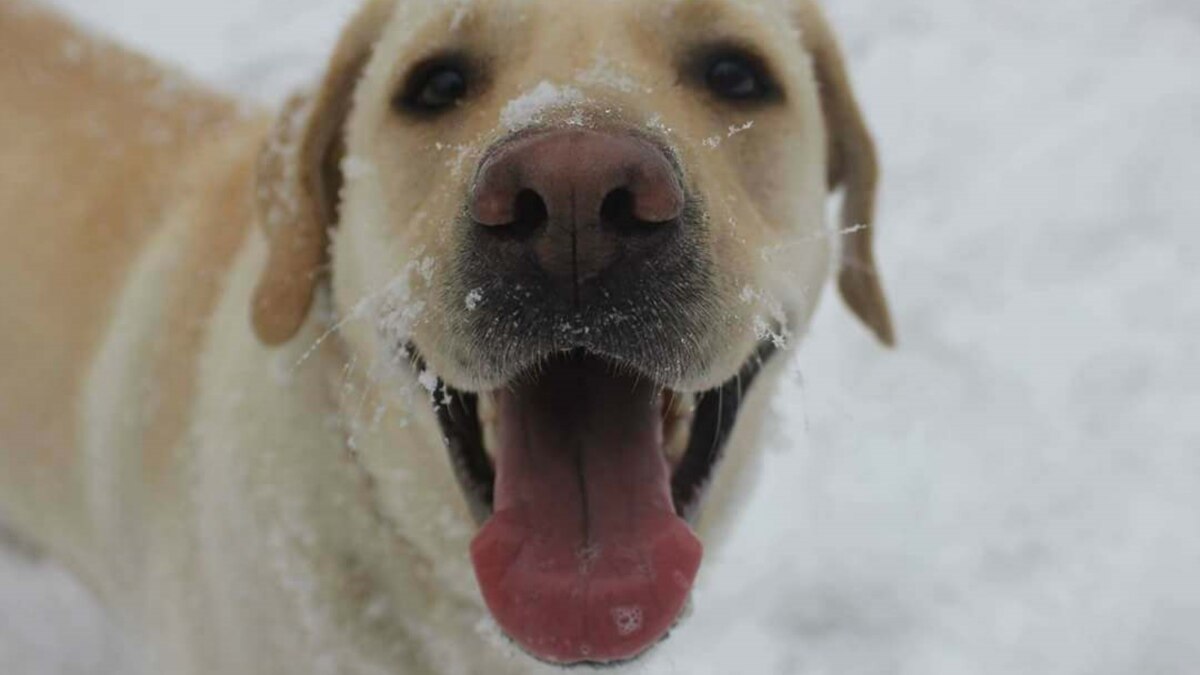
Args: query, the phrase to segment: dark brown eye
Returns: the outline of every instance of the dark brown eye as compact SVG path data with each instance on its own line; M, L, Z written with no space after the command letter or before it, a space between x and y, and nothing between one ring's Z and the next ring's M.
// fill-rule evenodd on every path
M734 101L752 101L765 99L773 93L773 86L758 64L743 56L733 55L725 55L715 58L710 62L706 76L706 84L712 93L723 99Z
M427 64L417 69L412 76L398 102L403 108L411 112L428 115L442 112L454 107L469 94L469 82L466 69L457 63L440 61Z

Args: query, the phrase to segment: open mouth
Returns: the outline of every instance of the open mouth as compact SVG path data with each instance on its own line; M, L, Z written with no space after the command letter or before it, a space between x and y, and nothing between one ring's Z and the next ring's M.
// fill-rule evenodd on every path
M608 663L634 658L664 638L686 606L703 551L688 523L695 517L736 421L742 399L774 348L765 343L735 377L719 388L699 394L677 393L580 349L558 355L500 390L480 395L457 391L439 382L437 413L458 477L481 528L470 551L485 602L504 632L532 656L555 664Z

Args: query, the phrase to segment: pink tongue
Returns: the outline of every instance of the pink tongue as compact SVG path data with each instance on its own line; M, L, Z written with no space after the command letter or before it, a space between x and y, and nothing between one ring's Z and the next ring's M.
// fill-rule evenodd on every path
M669 471L662 450L662 423L655 392L631 379L607 374L602 364L575 363L556 368L535 383L497 394L497 427L495 513L472 543L472 559L484 599L505 633L538 658L558 663L607 662L632 658L660 640L675 622L690 592L702 554L701 544L672 506Z

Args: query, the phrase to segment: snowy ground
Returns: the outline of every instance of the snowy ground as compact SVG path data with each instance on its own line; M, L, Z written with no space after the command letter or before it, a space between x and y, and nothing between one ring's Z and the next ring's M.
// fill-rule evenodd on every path
M824 305L779 407L783 423L763 480L733 543L709 567L694 617L641 673L827 675L1188 675L1200 672L1200 304L1200 7L1195 0L826 0L851 56L856 80L887 160L880 252L899 322L902 348L893 354L877 349L834 301ZM272 101L316 70L352 0L59 0L87 21L225 86ZM119 641L85 593L59 569L0 556L0 672L16 675L105 675L121 672Z

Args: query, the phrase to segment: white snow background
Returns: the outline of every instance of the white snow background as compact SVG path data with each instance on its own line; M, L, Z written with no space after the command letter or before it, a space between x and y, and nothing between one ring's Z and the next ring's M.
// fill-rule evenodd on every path
M707 562L693 617L636 673L830 675L1193 675L1200 672L1200 177L1200 2L1185 0L827 0L828 9L848 51L856 83L885 158L879 251L902 342L895 353L878 348L830 295L778 403L782 426L733 541ZM269 102L316 74L354 0L58 0L86 22L234 91ZM0 672L9 675L105 675L122 673L121 640L83 589L54 565L0 555Z

